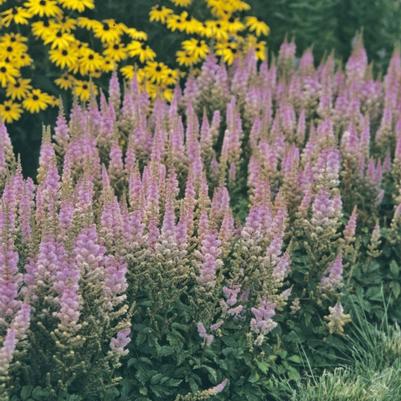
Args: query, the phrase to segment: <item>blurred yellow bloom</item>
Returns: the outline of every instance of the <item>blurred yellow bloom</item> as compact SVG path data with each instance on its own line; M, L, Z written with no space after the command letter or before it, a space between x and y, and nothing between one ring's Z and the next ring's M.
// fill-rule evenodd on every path
M141 63L143 63L147 61L153 61L156 56L155 52L149 47L146 43L137 41L133 41L127 45L127 50L130 57L138 57Z
M23 107L31 113L37 113L45 109L54 102L54 98L51 96L43 92L39 89L33 89L23 101Z
M22 114L22 109L20 105L21 104L16 103L11 100L6 100L4 103L0 104L0 118L3 122L7 123L11 123L15 121L19 120Z
M251 16L246 18L246 25L249 29L250 31L255 33L258 37L262 35L267 36L269 32L269 28L267 24L265 22L258 20L255 16Z
M124 25L116 23L114 19L109 19L102 22L95 21L98 22L92 26L92 30L95 36L105 43L113 43L119 41L121 37L124 32Z
M192 39L186 40L182 42L182 45L183 49L195 59L198 60L206 58L206 57L209 52L209 48L205 41L203 40L198 40L194 38Z
M191 54L184 50L180 50L176 52L176 59L179 65L188 67L194 65L197 61Z
M155 5L157 6L152 7L150 12L149 14L149 18L150 22L159 22L164 24L167 22L167 18L173 14L173 10L164 6L160 7L159 5Z
M29 92L32 88L30 82L31 84L31 79L18 78L14 83L10 82L7 86L6 91L6 95L7 97L12 99L13 100L21 100L26 97Z
M219 41L228 39L229 34L228 31L228 25L227 21L221 20L208 20L210 21L206 21L206 24L211 31L212 33L212 37Z
M124 27L124 32L133 39L136 40L140 41L147 40L148 36L145 32L141 31L138 30L134 28L130 28Z
M62 49L60 48L50 50L49 54L50 56L50 60L58 67L63 69L65 68L72 69L78 62L78 56L77 52L72 49L67 47Z
M124 45L125 44L119 43L115 43L107 46L103 52L103 54L105 57L117 62L119 62L126 59L127 57L127 50Z
M128 65L120 68L120 71L125 79L127 80L131 80L134 78L135 74L135 70L133 65Z
M160 84L164 81L166 74L167 73L169 69L164 63L158 62L150 62L144 67L144 71L148 79L152 82L156 84Z
M81 101L89 101L92 95L97 93L97 89L95 85L91 82L76 80L74 85L73 92Z
M62 10L58 6L56 0L28 0L25 4L25 6L32 15L36 15L42 17L54 17L62 14Z
M74 36L71 34L64 32L60 30L52 29L50 29L45 32L43 36L43 40L46 45L50 44L52 49L56 48L61 49L65 49L69 47L76 40Z
M103 58L97 53L93 50L88 48L84 48L81 52L79 63L79 72L83 75L87 75L101 69L103 64Z
M234 42L230 42L228 41L226 42L221 42L216 44L215 48L215 52L217 56L221 57L224 62L230 66L233 62L238 53L238 44Z
M32 16L32 14L26 8L18 6L20 7L13 7L6 10L0 13L0 27L9 27L12 22L18 25L24 25L28 24L29 20Z
M61 89L65 90L72 89L74 85L75 81L75 79L72 75L66 74L64 74L55 80L56 85L58 85Z
M86 10L84 9L92 9L95 7L94 0L58 0L62 7L63 7L67 9L79 12L82 12Z
M17 78L20 76L20 72L13 66L3 61L0 61L0 86L4 88L5 87L10 83L15 83Z
M192 1L193 0L170 0L175 6L182 7L187 7L191 5Z

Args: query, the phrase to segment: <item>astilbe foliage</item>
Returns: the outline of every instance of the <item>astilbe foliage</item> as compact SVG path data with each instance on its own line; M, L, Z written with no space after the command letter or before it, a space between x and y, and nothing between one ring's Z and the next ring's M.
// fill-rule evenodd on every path
M135 79L120 92L114 84L109 100L104 95L85 106L74 105L68 118L61 109L53 138L47 129L43 140L37 183L23 179L11 151L5 127L0 128L0 231L2 238L0 253L0 344L2 397L15 396L34 387L42 390L50 400L74 394L90 399L175 400L222 394L232 400L263 400L269 390L269 374L286 374L296 379L299 368L296 353L299 346L316 351L345 332L349 318L346 304L356 295L366 298L366 313L373 318L380 314L379 301L382 283L390 300L390 318L400 316L395 306L400 294L400 146L401 124L396 112L400 106L400 54L395 52L384 79L373 78L361 41L356 41L355 50L345 68L337 67L331 55L315 67L310 50L296 64L294 43L284 43L276 62L258 64L252 55L235 61L229 70L210 55L198 76L189 78L183 91L178 86L170 104L158 99L153 104ZM333 351L312 355L322 365L329 362Z

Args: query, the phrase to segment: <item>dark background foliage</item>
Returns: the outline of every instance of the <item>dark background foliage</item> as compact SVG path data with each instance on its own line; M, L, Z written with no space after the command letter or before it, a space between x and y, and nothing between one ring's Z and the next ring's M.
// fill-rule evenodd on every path
M270 54L276 53L285 37L296 40L299 53L312 45L317 59L334 50L337 57L343 60L349 55L352 39L357 31L363 31L365 44L370 58L380 70L386 65L393 48L401 37L401 0L248 0L253 9L253 14L268 22L271 28L271 34L268 40ZM170 33L161 25L148 22L148 12L152 6L163 1L147 0L97 0L94 15L100 19L111 17L146 31L149 35L149 40L161 60L174 65L174 55L178 40L183 38L181 33ZM42 125L54 122L56 113L54 110L39 115L27 115L19 122L9 128L16 151L21 155L25 175L34 175L37 165ZM53 72L49 69L42 77L44 88L50 91L56 90L51 83ZM194 0L194 8L197 13L202 12L203 0Z

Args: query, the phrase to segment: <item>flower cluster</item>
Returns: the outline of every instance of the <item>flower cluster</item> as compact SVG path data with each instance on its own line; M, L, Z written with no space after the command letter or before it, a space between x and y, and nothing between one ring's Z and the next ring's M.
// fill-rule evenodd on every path
M116 372L128 352L140 353L147 336L180 326L180 319L190 319L198 345L201 341L210 351L225 333L238 331L244 339L257 338L248 348L255 350L270 344L266 337L276 335L274 328L306 324L309 332L321 335L342 334L350 318L341 305L358 285L357 267L389 253L400 237L400 121L397 112L401 104L401 56L396 50L384 79L372 77L361 42L356 41L355 50L344 70L330 56L316 68L309 50L296 63L294 43L284 43L277 61L258 63L252 52L229 67L209 55L199 76L188 78L185 88L176 87L171 103L159 98L151 104L151 95L134 79L121 94L115 74L110 83L110 96L72 107L68 117L60 110L53 136L45 131L36 183L23 178L4 126L0 126L0 356L6 368L1 371L2 384L8 382L10 373L22 377L19 368L28 354L37 368L29 384L53 386L69 390L85 383L89 395L119 381ZM135 336L148 323L152 328ZM135 322L135 308L139 309L140 319ZM390 271L398 270L391 258ZM177 333L167 340L184 337ZM217 95L206 103L211 92ZM48 371L53 363L58 368Z
M181 42L181 47L176 53L176 60L181 67L192 67L204 61L209 53L213 53L230 66L238 55L246 53L249 49L253 49L258 60L266 60L266 42L259 38L269 34L269 25L253 16L240 17L243 13L249 11L251 7L247 2L240 0L205 0L205 5L210 18L198 18L194 15L200 8L198 4L191 8L192 0L171 0L176 9L163 5L155 5L150 12L150 21L159 22L166 26L168 30L181 32L188 37Z
M2 102L0 106L0 117L4 122L9 123L19 120L25 110L31 113L37 113L58 104L58 100L52 95L42 90L35 81L38 68L41 68L39 57L46 57L53 66L54 83L62 90L69 90L82 101L88 101L98 90L95 81L103 75L110 73L120 68L126 78L131 79L135 73L148 92L154 96L158 93L171 98L171 89L178 81L178 72L155 60L156 54L147 43L147 34L110 18L102 21L84 16L86 11L94 9L96 5L94 0L25 0L12 5L5 2L0 13L0 53L1 57L0 68L0 82ZM39 44L42 50L37 50Z

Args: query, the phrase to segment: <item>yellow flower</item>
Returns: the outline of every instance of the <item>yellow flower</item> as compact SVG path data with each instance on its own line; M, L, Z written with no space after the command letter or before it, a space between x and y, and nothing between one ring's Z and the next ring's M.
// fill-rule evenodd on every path
M115 43L107 46L105 50L104 49L103 54L105 57L117 62L119 62L127 58L127 50L122 43Z
M256 56L258 60L262 61L266 60L266 42L262 41L256 44L255 49Z
M102 68L104 72L112 72L116 70L117 69L117 65L115 61L109 59L105 59L103 64L103 68Z
M20 104L16 103L11 100L7 100L2 104L0 104L0 118L3 122L7 123L11 123L20 119L22 112L22 110Z
M211 31L212 33L212 38L213 38L219 41L228 39L228 26L227 21L223 20L208 20L210 21L206 21L206 24Z
M46 109L50 105L54 103L54 98L51 96L43 92L39 89L33 89L23 101L23 107L31 113L37 113Z
M33 15L37 15L41 17L54 17L63 14L61 10L57 5L56 0L28 0L25 4L29 12Z
M129 81L133 79L135 75L135 70L133 65L128 65L120 68L120 71L125 79Z
M15 83L17 78L21 75L17 68L3 61L0 61L0 85L1 87L5 87L10 83Z
M163 91L163 97L167 102L171 102L172 98L173 100L174 93L172 89L168 88Z
M246 25L251 32L254 32L257 36L261 36L262 35L267 36L269 33L269 29L268 25L264 22L259 20L255 17L251 16L246 18Z
M220 42L215 45L215 54L223 59L223 61L229 65L231 65L233 62L235 58L238 53L238 44L235 42L231 42L225 41L227 42Z
M154 60L154 59L156 55L155 53L149 46L142 42L137 41L133 41L127 46L127 50L130 57L138 57L141 63Z
M91 82L87 81L76 80L73 92L81 101L85 102L90 100L92 94L96 94L97 93L97 89L95 85Z
M177 83L179 76L179 71L177 70L168 69L166 72L164 79L164 83L169 86L174 85Z
M57 30L70 33L77 28L77 20L73 18L71 18L65 15L64 15L59 18L52 20L51 21L51 27Z
M76 40L74 36L71 34L61 31L63 30L50 29L43 35L43 40L46 45L50 44L52 49L56 48L61 49L65 49L69 47Z
M149 14L149 18L150 22L159 22L163 24L167 23L167 18L173 14L173 10L164 6L160 7L159 5L155 5L157 6L152 7L150 12Z
M95 7L94 0L58 0L61 5L61 6L67 9L79 12L82 12L86 10L84 9L92 9Z
M186 51L182 50L178 50L176 54L176 59L179 65L186 66L188 67L191 66L197 62L197 60L191 54Z
M21 79L17 79L14 83L9 83L6 89L6 95L7 97L12 99L13 100L21 100L26 97L32 87L30 86L31 80L29 79L19 78Z
M12 63L15 68L19 69L27 66L32 65L33 60L32 59L27 53L23 53L16 56L11 56Z
M82 75L87 75L95 72L102 69L103 63L103 58L97 53L93 49L85 48L81 50L81 55L79 65L79 70Z
M60 48L50 50L49 54L51 62L55 64L58 67L63 69L65 68L72 69L78 62L78 54L76 50L75 51L71 48L66 47L62 49Z
M152 82L158 84L162 83L164 81L168 68L164 63L158 62L150 62L144 67L144 71L148 79Z
M82 28L89 30L93 30L99 23L99 21L95 20L85 17L79 17L78 20L78 25Z
M124 32L132 39L140 41L143 40L147 40L148 36L145 32L137 30L138 29L132 28L124 27Z
M32 15L26 8L22 7L14 7L6 10L1 13L0 14L0 27L9 27L11 23L19 24L20 25L24 25L28 24L29 20L32 16Z
M111 43L118 42L124 32L124 25L116 23L113 19L109 19L102 22L98 22L91 28L95 36L105 43Z
M72 89L75 83L75 78L71 75L67 74L63 74L63 75L56 79L55 80L56 85L58 85L61 89L65 90Z
M180 7L187 7L191 5L192 1L193 0L170 0L175 6Z
M48 33L55 29L55 23L48 20L43 20L45 21L37 21L32 23L31 26L32 33L35 37L43 39Z
M189 16L188 11L184 11L179 15L174 14L168 17L166 22L167 24L167 28L174 32L174 31L178 30L179 31L183 31L189 34L194 33L199 27L199 21Z
M198 40L194 38L192 39L186 40L182 42L182 45L183 49L195 59L197 60L206 58L207 54L209 53L209 49L205 41L203 40Z

